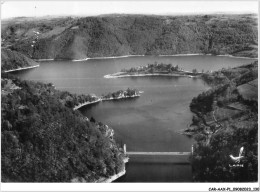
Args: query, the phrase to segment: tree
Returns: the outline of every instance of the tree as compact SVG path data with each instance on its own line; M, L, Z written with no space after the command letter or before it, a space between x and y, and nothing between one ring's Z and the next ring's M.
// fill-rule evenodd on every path
M11 81L22 89L16 90L7 95L2 95L2 110L1 114L2 124L2 134L1 132L2 148L1 152L2 158L2 169L1 175L2 182L69 182L74 178L84 178L88 182L93 182L102 176L110 176L120 168L121 164L116 162L124 163L120 157L122 153L118 148L113 138L107 138L105 134L100 128L101 123L96 124L96 120L92 117L90 121L79 112L67 107L64 101L69 97L69 102L73 102L77 99L77 95L73 95L67 92L62 92L50 88L45 84L16 80L18 81ZM113 166L103 163L108 160ZM82 94L80 99L85 99Z
M95 123L96 121L92 116L90 119L90 123L91 122Z
M192 72L193 73L197 74L196 73L198 72L197 69L193 69Z

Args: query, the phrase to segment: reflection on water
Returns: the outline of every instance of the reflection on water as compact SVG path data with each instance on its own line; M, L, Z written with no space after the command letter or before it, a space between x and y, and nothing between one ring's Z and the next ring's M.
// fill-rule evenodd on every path
M170 156L158 155L130 155L130 161L126 166L126 170L127 170L126 174L122 177L116 180L115 182L174 182L192 182L192 172L191 167L189 163L189 156L174 156L168 155Z
M107 101L81 109L82 113L87 116L92 117L109 125L115 130L116 138L123 141L127 145L127 149L133 151L190 151L191 140L185 136L177 134L177 131L186 127L189 123L192 115L189 109L189 103L193 96L207 89L204 85L201 80L194 81L190 79L181 77L182 78L158 78L155 80L152 78L142 78L133 83L131 78L129 79L123 79L134 87L138 86L140 90L144 91L141 97L127 100Z
M192 174L191 167L189 164L167 163L147 163L131 162L126 165L126 174L120 178L116 181L114 182L191 182L192 180Z
M200 79L181 77L140 77L109 79L104 79L103 76L109 74L119 71L124 68L134 67L156 62L170 63L177 65L185 70L191 70L195 68L199 71L216 70L226 67L233 67L253 61L249 59L240 59L223 57L205 56L196 56L162 57L148 56L146 57L134 57L117 59L95 60L90 60L81 62L61 61L53 61L41 63L40 67L30 70L15 73L23 79L34 80L53 83L58 89L65 90L75 93L85 94L94 93L98 95L105 94L116 91L120 89L135 88L144 92L141 97L132 99L113 101L106 101L82 108L80 112L89 117L93 117L97 120L109 125L115 130L115 136L118 141L127 144L127 151L168 151L187 152L191 151L192 139L177 133L179 130L187 127L191 121L192 115L189 109L189 105L193 97L208 89L208 86L203 83ZM187 160L172 162L178 157L170 157L168 156L163 159L156 157L149 157L149 161L144 157L135 158L131 157L127 167L127 174L118 180L118 182L186 182L191 181L192 176L190 164L180 163Z

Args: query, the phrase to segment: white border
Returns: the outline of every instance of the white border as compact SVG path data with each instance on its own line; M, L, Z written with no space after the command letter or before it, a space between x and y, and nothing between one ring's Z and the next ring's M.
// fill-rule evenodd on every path
M0 188L1 191L29 191L27 192L34 191L209 191L209 187L222 188L229 188L232 190L233 187L248 188L259 187L259 183L100 183L102 184L96 183L2 183L1 181ZM259 38L260 33L258 29L258 46L260 42ZM259 169L259 165L258 167L258 182L259 180L260 176ZM258 1L258 11L259 9L259 0L248 0L251 1ZM260 122L259 114L258 116L258 122ZM258 146L258 155L260 150ZM260 97L258 93L258 101ZM259 25L259 18L258 20L258 27ZM258 103L258 110L260 106ZM259 130L258 132L258 139L259 137ZM258 67L258 73L260 70ZM202 1L198 0L196 1ZM259 157L258 160L259 163Z
M159 183L161 184L153 183L112 183L102 183L100 184L94 183L39 183L2 183L1 191L24 191L28 192L35 191L90 191L192 191L209 191L209 188L230 188L231 190L234 188L251 188L251 192L254 187L259 187L259 183Z

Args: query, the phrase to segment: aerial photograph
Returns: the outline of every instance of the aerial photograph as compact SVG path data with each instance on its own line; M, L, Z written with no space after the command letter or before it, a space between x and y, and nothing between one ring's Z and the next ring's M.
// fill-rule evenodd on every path
M238 183L258 183L258 171L258 1L154 1L1 1L1 183Z

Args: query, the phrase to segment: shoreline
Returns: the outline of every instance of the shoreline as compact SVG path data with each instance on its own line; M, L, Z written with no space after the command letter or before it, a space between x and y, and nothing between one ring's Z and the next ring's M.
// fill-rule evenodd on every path
M111 183L122 176L126 174L125 164L129 161L129 158L126 158L122 161L124 162L124 166L123 170L118 173L114 175L109 177L110 178L102 178L96 181L96 183Z
M93 182L94 183L111 183L122 176L126 174L126 168L125 168L126 166L125 165L129 160L128 156L127 158L126 156L123 160L124 165L122 170L120 172L109 177L108 178L102 177ZM87 181L83 180L85 181L79 181L79 179L78 178L74 178L70 180L72 181L70 182L75 183L87 183Z
M91 102L86 102L74 107L73 109L74 111L84 106L89 105L94 103L98 103L98 102L102 101L100 98L96 100Z
M96 181L95 183L111 183L122 176L125 175L126 171L125 168L117 174L114 175L109 177L110 178L103 178Z
M34 59L34 61L53 61L55 59Z
M198 76L196 76L181 74L141 74L125 75L119 75L115 76L112 74L107 74L109 75L105 75L104 78L118 78L133 77L138 77L153 76L161 76L176 77L185 77L194 78Z
M108 98L100 99L103 101L118 100L120 99L131 98L140 97L140 95L134 95L132 96L127 96L115 98Z
M102 57L95 57L82 59L78 59L70 60L74 62L83 61L94 59L113 59L122 58L133 57L137 56L135 57L147 56L145 55L125 55L121 56L116 56Z
M140 97L140 93L139 95L127 96L115 98L106 98L108 99L104 98L105 99L100 98L95 101L90 102L86 102L74 107L73 109L74 111L77 110L82 107L85 106L96 103L103 101L118 100L122 99L131 98Z
M34 65L36 66L32 66L20 68L9 70L3 71L6 73L17 71L24 70L28 69L35 68L39 67L41 65Z
M209 56L226 57L234 58L247 59L259 59L254 57L248 57L236 56L225 54L227 55L217 55L209 54L197 53L193 53L191 54L183 54L165 55L126 55L118 56L100 57L96 57L80 59L33 59L36 61L56 61L60 60L76 62L91 60L100 59L116 59L120 58L137 57L150 56L167 57L171 57L188 56Z
M259 58L246 57L238 56L228 55L230 54L223 55L219 55L207 54L199 53L195 53L193 54L184 54L168 55L159 55L157 56L162 57L169 56L167 57L182 56L210 56L225 57L235 58L248 59L257 59Z
M240 56L226 55L216 55L214 56L225 57L235 58L248 59L257 59L258 61L258 58L244 57ZM213 55L212 54L212 56L213 56Z
M124 166L123 170L122 170L118 173L111 176L107 178L104 177L100 178L93 182L94 183L111 183L122 176L126 174L125 163L129 162L128 161L128 159L126 160L124 160ZM72 181L70 182L75 183L89 183L85 180L81 181L80 182L78 178L74 178L70 180Z

